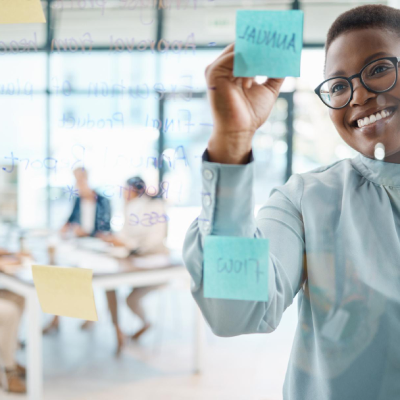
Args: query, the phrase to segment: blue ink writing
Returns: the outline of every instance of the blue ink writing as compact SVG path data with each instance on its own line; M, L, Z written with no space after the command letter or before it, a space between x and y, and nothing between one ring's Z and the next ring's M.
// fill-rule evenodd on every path
M66 129L91 129L98 128L96 129L112 128L116 125L117 127L124 128L124 118L123 113L117 112L112 115L112 118L103 119L103 118L96 120L92 119L89 113L85 118L69 116L65 113L63 113L63 117L60 121L59 127Z
M276 31L267 31L254 28L251 28L248 24L243 35L238 37L239 39L243 39L253 44L270 46L274 48L280 48L284 50L288 50L292 49L296 53L295 45L296 39L296 34L292 33L289 41L289 35L279 33Z
M217 272L220 273L226 272L227 274L234 273L240 274L243 268L243 271L246 276L248 269L255 267L256 281L259 282L260 275L264 273L260 269L259 261L255 259L251 258L243 260L233 259L227 259L219 258L217 261Z

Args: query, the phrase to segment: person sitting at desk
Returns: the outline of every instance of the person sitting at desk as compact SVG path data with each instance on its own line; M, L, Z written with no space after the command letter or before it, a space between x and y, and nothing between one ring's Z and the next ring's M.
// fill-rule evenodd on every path
M6 384L6 390L11 393L26 393L26 387L24 379L26 374L25 368L18 364L15 359L15 355L18 345L18 330L21 318L24 308L24 298L8 290L0 289L0 369L5 370ZM13 264L20 264L20 259L18 255L14 255L0 249L0 270ZM0 387L2 387L2 381L0 378Z
M117 246L123 246L128 249L131 256L141 256L159 254L169 254L169 251L164 242L167 236L167 218L164 203L162 199L149 196L145 193L146 186L144 181L139 177L134 177L127 180L127 187L124 191L125 207L125 221L122 230L116 235L101 235L102 239ZM126 301L132 312L138 316L142 323L142 328L137 331L132 337L135 341L145 332L149 329L151 325L148 320L141 304L142 298L149 292L163 286L161 285L154 285L133 289ZM115 292L108 292L108 301L113 320L116 330L118 342L118 352L121 350L124 336L119 327Z
M75 234L80 237L87 236L95 236L97 233L110 231L111 208L109 200L97 193L89 187L87 170L83 168L78 168L73 171L76 181L76 186L80 196L75 199L75 201L72 212L66 223L62 229L62 232L66 232L72 228Z
M62 233L67 233L71 228L75 235L79 237L94 236L101 232L105 232L110 231L111 209L109 200L90 188L88 181L88 174L86 169L82 168L78 168L73 171L76 181L76 185L79 195L75 200L72 212L66 223L61 230ZM53 330L58 330L59 324L59 318L55 315L53 320L42 332L46 334ZM89 321L85 321L82 325L82 329L88 328L93 323Z

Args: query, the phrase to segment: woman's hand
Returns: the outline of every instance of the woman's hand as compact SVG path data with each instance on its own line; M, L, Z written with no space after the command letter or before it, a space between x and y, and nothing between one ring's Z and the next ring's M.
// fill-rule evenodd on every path
M279 90L285 78L277 79L270 78L265 82L261 84L256 83L254 78L235 78L233 74L234 52L234 42L224 49L223 53L212 63L207 67L205 73L208 89L209 98L212 110L214 126L212 135L208 144L208 150L210 161L231 164L242 164L247 162L251 148L251 144L254 133L267 119L279 94Z

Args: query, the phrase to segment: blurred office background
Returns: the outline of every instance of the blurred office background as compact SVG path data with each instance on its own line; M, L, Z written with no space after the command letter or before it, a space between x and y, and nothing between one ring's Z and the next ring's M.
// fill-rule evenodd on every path
M74 196L72 168L84 165L89 171L91 185L111 200L113 212L112 227L117 232L122 225L120 186L132 175L140 175L147 181L149 193L156 194L161 188L168 204L169 224L168 246L180 250L188 225L199 214L201 185L200 168L202 155L212 130L212 120L207 98L204 70L234 38L236 9L279 10L300 9L304 11L304 45L300 78L287 78L271 117L256 133L253 146L256 172L255 193L257 206L264 203L273 187L284 183L292 173L302 172L354 155L353 151L340 139L329 119L328 110L312 91L323 80L324 42L329 26L339 14L358 5L376 3L398 6L396 1L182 0L53 0L42 3L48 24L20 25L1 25L0 30L0 106L2 111L0 121L0 200L2 231L7 236L12 230L59 229L70 213ZM296 311L294 305L288 310L277 333L227 339L217 338L207 329L207 347L203 376L190 376L191 307L193 302L187 290L166 294L165 324L146 339L140 348L129 348L119 360L112 358L112 344L107 340L108 324L100 324L90 340L77 330L74 321L66 322L61 336L46 338L44 343L45 391L50 398L65 399L117 398L122 399L279 399L296 322ZM155 293L146 300L154 320L159 319L159 297ZM106 305L100 302L101 313L107 318ZM177 317L172 311L178 303L182 307Z

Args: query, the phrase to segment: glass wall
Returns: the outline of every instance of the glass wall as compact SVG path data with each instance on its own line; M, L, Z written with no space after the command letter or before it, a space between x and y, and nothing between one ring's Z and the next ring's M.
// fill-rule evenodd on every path
M326 165L347 157L351 157L355 155L355 151L348 146L340 137L331 121L329 117L329 109L325 106L314 92L315 87L324 80L323 70L325 53L323 49L304 49L302 54L301 77L296 80L296 90L294 94L294 141L293 164L293 172L298 173L305 172L322 165Z
M51 168L51 161L47 159L45 78L46 58L44 54L16 54L6 54L1 58L2 74L0 81L0 106L2 110L2 117L0 121L1 142L0 151L0 182L1 192L0 203L2 219L11 223L18 223L23 226L36 226L46 222L46 202L47 168Z
M141 2L130 0L89 1L53 0L48 14L46 1L42 3L48 18L48 25L20 25L5 27L0 47L2 74L0 81L0 102L3 112L0 121L1 143L0 197L1 219L25 228L44 227L59 228L69 215L76 193L72 171L81 165L88 169L91 184L98 192L111 199L116 231L121 227L122 205L121 188L129 177L140 174L146 182L149 193L163 196L170 207L172 231L176 218L175 246L181 246L182 233L199 210L201 185L200 169L201 158L212 130L212 119L207 97L204 70L234 38L235 13L238 8L271 9L288 9L299 6L306 13L301 78L287 79L269 120L256 132L253 145L256 171L256 204L263 204L273 187L284 183L291 172L301 172L354 155L350 148L341 140L330 121L328 111L312 91L323 78L324 51L323 45L328 25L340 12L366 2L284 1L227 1Z

